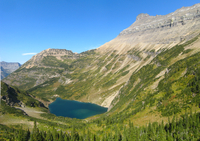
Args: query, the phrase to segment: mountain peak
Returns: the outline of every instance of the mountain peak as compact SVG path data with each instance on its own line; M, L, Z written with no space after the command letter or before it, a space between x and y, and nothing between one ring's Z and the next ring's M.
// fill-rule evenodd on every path
M135 48L136 49L141 51L144 50L150 50L154 49L157 50L165 48L170 48L177 44L182 42L182 43L187 41L195 37L199 34L200 30L199 28L200 24L200 3L189 7L183 7L171 13L164 15L160 15L152 16L146 13L142 13L137 16L135 22L127 28L125 29L114 39L98 48L99 53L100 52L105 52L109 51L116 50L121 54L125 53L131 49Z
M47 51L48 51L52 48L48 48Z
M70 50L63 49L59 49L47 48L49 49L44 50L37 54L38 55L42 54L45 55L51 55L49 54L53 55L64 54L68 54L68 53L72 54L74 53Z
M23 65L23 67L30 68L34 66L42 65L41 63L44 58L50 56L54 57L58 60L64 61L63 60L63 58L68 58L72 59L79 58L81 55L77 53L73 53L71 50L61 49L55 49L47 48L49 49L44 50L39 53L35 55L27 62Z
M20 63L16 62L8 62L2 61L1 63L0 61L1 71L1 79L5 78L7 76L11 73L18 69L21 65Z
M136 18L136 22L137 21L141 19L145 19L143 18L149 17L149 14L145 13L143 13L139 14Z

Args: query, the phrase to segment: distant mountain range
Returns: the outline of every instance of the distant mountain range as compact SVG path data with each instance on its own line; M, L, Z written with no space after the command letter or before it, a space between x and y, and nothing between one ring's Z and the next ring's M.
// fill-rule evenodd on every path
M2 79L6 77L11 73L18 69L21 65L20 63L16 62L8 62L2 61L1 64L1 79Z

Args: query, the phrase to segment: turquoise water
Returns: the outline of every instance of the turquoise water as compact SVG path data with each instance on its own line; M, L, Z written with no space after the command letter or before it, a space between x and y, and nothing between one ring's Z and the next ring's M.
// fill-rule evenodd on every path
M102 107L98 105L90 103L85 103L76 101L68 100L64 100L60 98L57 98L54 102L49 105L50 114L51 113L57 115L55 116L60 116L73 118L84 119L88 117L107 112L107 109L109 108Z

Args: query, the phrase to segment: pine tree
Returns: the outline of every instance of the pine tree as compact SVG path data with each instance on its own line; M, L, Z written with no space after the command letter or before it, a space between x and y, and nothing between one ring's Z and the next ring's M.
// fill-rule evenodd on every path
M158 134L159 138L158 136L159 139L157 140L161 141L165 141L166 139L166 135L165 137L166 133L165 135L164 125L164 121L162 119L162 122L160 126L159 127L159 136Z
M92 139L92 141L96 141L96 135L95 134L91 135L93 136Z
M75 126L74 128L74 123L72 123L72 127L71 136L71 140L74 141L75 141L76 135Z
M33 132L30 136L30 141L34 141Z
M45 139L48 141L53 141L53 137L50 131L48 130L47 134Z
M31 139L33 141L38 141L39 134L39 130L37 128L37 123L38 122L34 121L34 127L32 131L32 132L31 136L32 134Z
M54 140L58 140L58 133L54 127L53 128L53 133L52 131L53 138Z
M41 131L40 133L38 129L37 141L43 141L43 137Z
M170 133L168 129L167 136L167 141L173 141L173 138Z
M112 131L111 129L109 136L109 140L112 141L113 141Z
M21 126L18 132L18 135L17 140L20 141L24 141L23 135L24 137L23 133L22 126Z
M175 116L173 116L171 126L171 132L173 133L175 129L175 123L176 125L175 120Z
M86 139L85 128L83 128L83 139L85 140Z
M87 132L86 141L90 141L90 132L88 128Z
M185 117L186 129L187 130L189 130L189 121L188 114L186 112Z
M62 131L62 129L59 133L59 141L64 141L64 139Z
M122 139L122 141L127 141L126 129L125 125L124 127Z
M65 134L64 139L64 141L69 141L69 138L67 134Z
M25 137L25 141L28 141L30 137L30 133L29 128L26 132Z

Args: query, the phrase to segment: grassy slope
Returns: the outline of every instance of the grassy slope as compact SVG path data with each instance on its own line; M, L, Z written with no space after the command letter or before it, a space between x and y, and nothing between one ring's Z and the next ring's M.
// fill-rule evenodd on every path
M115 98L112 104L115 105L108 114L111 120L115 116L115 120L114 122L118 123L124 120L131 119L135 124L139 125L144 124L150 121L152 122L157 121L161 119L167 120L167 117L176 114L180 115L186 110L191 109L199 111L198 107L200 102L199 90L200 82L200 61L200 54L199 52L192 55L189 53L193 50L185 50L183 49L197 40L199 40L197 37L181 45L178 45L172 48L161 53L151 61L151 63L143 67L136 72L134 72L130 78L129 83L120 90L120 96ZM189 56L182 59L177 59L182 55ZM137 83L133 85L136 81ZM177 62L173 61L176 60Z
M15 120L19 122L22 121L28 121L21 123L25 127L30 127L35 119L38 123L38 127L42 130L53 130L53 127L68 132L72 132L72 126L76 126L76 131L82 136L86 130L103 137L103 133L115 131L113 130L117 129L123 134L123 128L129 124L129 121L133 122L136 126L144 125L149 122L154 122L156 121L161 122L163 119L166 124L168 116L171 120L174 114L178 117L188 110L200 112L198 107L200 102L199 90L200 66L200 53L198 52L191 54L192 50L185 50L186 47L195 41L195 38L194 41L190 41L182 45L177 46L163 52L153 59L151 63L141 68L140 70L133 72L128 83L120 90L120 96L116 98L113 102L114 107L107 113L89 118L85 120L80 120L61 117L57 117L51 114L47 113L40 114L40 118L25 116L23 114L20 110L15 110L7 113L3 112L3 121L11 119L15 116ZM110 81L125 72L129 65L118 71L109 71L107 70L101 74L101 70L96 69L92 70L93 74L95 72L98 79L93 80L91 77L91 81L96 81L93 89L106 89L106 86L100 85ZM58 80L54 78L49 85L45 86L45 82L42 86L37 86L34 92L38 92L44 88L50 89L52 85L57 85ZM74 90L78 89L82 84L78 81L73 84L79 84ZM84 71L84 67L83 69L74 70L74 72ZM76 79L80 77L78 73L74 73L72 76L76 74ZM99 77L107 72L107 77ZM89 78L91 72L85 75ZM7 109L12 107L7 106L2 102ZM81 89L86 90L83 86ZM13 126L8 124L10 128ZM68 83L65 87L70 85ZM108 65L109 64L104 64L104 66ZM186 57L181 57L183 55ZM103 67L103 62L101 62Z
M128 69L129 65L121 68L120 63L125 59L123 55L120 56L115 54L115 52L109 53L103 56L98 55L97 53L93 52L87 56L70 63L69 67L64 71L62 72L60 77L50 79L39 85L28 90L31 93L40 98L46 99L53 100L55 99L57 95L62 98L69 99L73 99L83 101L88 101L100 104L104 101L105 97L106 97L119 90L119 88L125 83L122 81L117 81L121 78L125 77L130 74ZM71 83L66 84L65 82L70 79ZM48 61L48 65L51 65L50 61ZM113 85L117 85L114 88ZM93 96L96 92L95 97Z
M9 106L5 101L1 100L0 111L0 141L2 138L1 139L2 134L5 137L9 137L9 135L7 136L9 130L11 130L10 136L14 136L13 131L15 130L19 130L21 125L24 129L28 129L32 130L34 124L34 120L38 122L38 128L43 131L49 130L53 130L53 127L58 129L62 129L62 130L67 132L71 132L72 128L72 123L75 122L80 124L74 126L81 129L86 126L84 126L85 121L80 121L82 120L60 117L56 117L55 115L48 113L47 109L43 107L39 107L41 106L41 102L32 97L26 92L15 87L11 86L8 85L3 82L1 82L1 95L4 96L8 96L12 101L16 102L13 106ZM24 103L22 104L26 107L19 107L19 103ZM7 126L2 126L5 125Z

